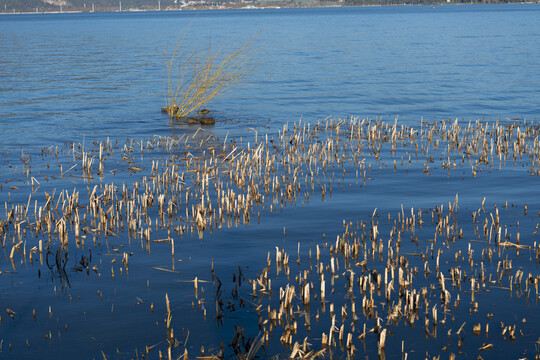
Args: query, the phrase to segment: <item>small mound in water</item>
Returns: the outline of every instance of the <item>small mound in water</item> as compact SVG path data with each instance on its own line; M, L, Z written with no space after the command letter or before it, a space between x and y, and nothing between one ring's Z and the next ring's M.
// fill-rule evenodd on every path
M205 116L211 112L207 109L203 109L199 110L197 116L190 116L180 117L178 116L179 108L177 105L169 105L171 106L162 107L161 110L163 113L167 113L171 117L179 120L186 119L189 125L190 124L214 125L216 121L214 117Z
M216 121L214 117L211 117L202 115L200 116L193 116L185 117L185 118L189 124L193 124L210 125L214 125Z
M171 106L162 107L161 110L163 113L167 113L168 115L175 118L179 110L179 107L176 105L169 105Z

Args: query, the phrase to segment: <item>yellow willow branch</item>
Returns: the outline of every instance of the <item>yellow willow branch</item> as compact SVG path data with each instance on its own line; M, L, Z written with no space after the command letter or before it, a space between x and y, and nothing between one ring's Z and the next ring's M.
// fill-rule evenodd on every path
M167 79L167 92L166 97L168 106L164 108L172 118L179 118L184 117L195 111L199 112L201 108L235 84L240 82L250 73L254 66L253 57L254 53L251 46L260 33L235 50L227 53L220 51L213 51L211 46L205 51L193 51L186 56L180 57L181 44L186 34L184 33L180 38L170 58L165 54L165 60Z

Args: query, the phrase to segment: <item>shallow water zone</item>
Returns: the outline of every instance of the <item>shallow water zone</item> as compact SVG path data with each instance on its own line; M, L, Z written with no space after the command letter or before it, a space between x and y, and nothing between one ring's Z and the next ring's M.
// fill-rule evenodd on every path
M537 184L540 166L537 123L433 122L414 127L360 118L333 119L312 123L299 122L283 126L276 134L255 128L242 136L220 137L207 128L194 127L190 135L64 145L45 148L40 154L6 162L1 191L8 196L0 219L3 250L1 266L1 356L8 358L181 358L358 357L362 358L505 357L534 358L538 353L538 234L540 207Z

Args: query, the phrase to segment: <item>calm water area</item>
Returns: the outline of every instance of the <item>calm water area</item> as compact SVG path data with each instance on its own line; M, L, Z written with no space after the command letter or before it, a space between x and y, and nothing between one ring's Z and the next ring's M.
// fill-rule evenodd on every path
M224 358L237 358L260 335L267 338L258 358L290 357L294 342L306 341L329 358L449 358L532 358L540 353L538 239L540 207L538 124L540 120L540 5L428 6L156 12L0 15L0 211L2 250L0 257L0 359L73 359L192 358L219 354L222 343ZM254 42L256 68L243 83L208 104L217 124L203 127L169 119L159 108L166 105L165 49L169 54L184 33L181 50L237 47L260 33ZM375 281L394 265L396 286L385 299L386 287L362 290L363 281ZM284 303L279 291L295 284L294 305L282 320L271 319ZM230 213L223 222L214 217L230 200ZM343 239L357 241L354 262ZM398 292L398 267L410 281ZM378 351L382 326L386 332L386 351ZM336 344L325 347L322 342L331 333ZM197 215L208 221L202 231ZM318 245L323 266L315 259ZM254 202L244 212L246 197ZM219 188L226 185L229 201ZM342 326L345 339L336 340ZM326 285L326 302L319 298ZM284 267L282 253L291 257Z
M466 120L482 118L493 120L512 118L538 120L540 98L538 82L540 49L539 6L527 5L412 7L383 7L316 9L277 9L242 11L107 13L4 16L0 18L1 71L0 76L0 118L2 126L0 142L5 150L48 146L66 141L82 142L84 138L168 135L175 132L158 111L165 101L164 88L165 82L164 50L173 48L180 35L186 31L185 49L201 49L211 43L216 47L233 47L262 32L256 43L258 68L244 86L217 100L211 107L224 118L257 122L266 121L279 125L302 118L308 121L334 116L353 115L367 117L381 116L392 121L398 116L406 123L415 124L422 118L426 121L457 118Z

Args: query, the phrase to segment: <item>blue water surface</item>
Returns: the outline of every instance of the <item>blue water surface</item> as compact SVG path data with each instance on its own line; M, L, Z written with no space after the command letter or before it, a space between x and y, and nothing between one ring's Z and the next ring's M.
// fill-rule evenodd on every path
M485 118L489 120L512 118L538 120L540 111L540 7L536 3L515 5L439 6L434 9L428 6L298 9L273 9L182 12L142 12L8 15L0 16L0 141L3 150L24 149L29 152L66 141L82 142L87 139L138 137L175 134L178 130L159 111L165 104L165 49L171 52L180 35L185 34L180 54L187 54L210 46L224 50L236 47L261 32L255 43L257 68L242 85L220 97L208 106L221 118L242 121L269 121L277 127L284 123L301 119L312 121L330 116L356 115L366 117L399 118L412 125L425 120Z
M257 279L279 247L291 255L291 283L308 269L316 275L315 246L320 245L328 268L328 251L346 226L362 234L362 225L378 224L381 242L386 248L397 220L415 213L424 216L424 231L402 229L401 254L421 270L413 284L432 288L430 309L440 301L437 275L423 278L424 260L417 253L428 254L432 270L441 248L441 268L448 280L450 266L479 278L480 263L491 273L499 273L499 258L514 261L514 275L519 268L526 276L514 293L506 275L476 294L480 312L474 311L465 279L461 303L448 312L446 325L440 324L439 337L425 338L421 319L414 328L404 323L389 327L386 358L432 358L448 347L443 359L452 352L475 359L484 343L495 343L493 353L481 352L483 358L531 358L538 354L538 291L524 279L539 276L537 251L499 248L485 242L482 227L500 213L505 239L536 248L540 218L540 187L534 174L539 165L533 138L528 139L528 150L512 159L518 133L540 119L540 4L0 15L0 232L4 256L0 257L0 358L40 359L160 358L156 352L167 349L165 294L170 299L175 338L174 358L183 358L185 348L193 360L205 345L207 355L218 354L221 342L225 344L226 359L237 358L229 345L236 327L244 325L247 337L260 333L251 286L246 280L239 291L246 307L228 311L221 325L215 303L219 290L228 307L234 308L233 278ZM284 207L268 192L265 205L253 209L250 223L224 224L206 230L201 237L187 229L183 236L158 227L157 192L149 214L150 224L141 221L134 235L125 229L106 237L89 232L80 246L69 229L69 259L64 276L49 261L53 253L28 255L41 238L56 252L59 244L55 233L51 240L43 231L37 235L28 223L17 224L25 231L21 240L7 214L26 208L31 220L52 193L58 208L60 193L80 194L81 214L95 185L118 189L117 199L124 185L135 198L133 182L155 186L160 169L179 162L176 171L186 172L187 185L196 180L185 161L199 155L197 147L212 145L212 151L224 148L228 157L212 157L223 162L266 131L272 145L285 124L313 129L315 122L330 116L376 118L427 129L421 122L453 119L490 121L487 133L501 130L493 125L497 120L520 119L509 129L509 158L497 159L497 150L486 164L479 163L478 153L452 149L436 133L433 144L419 138L420 151L403 138L396 153L387 140L371 144L364 137L345 150L346 138L333 138L343 154L361 150L358 160L367 171L358 173L358 164L334 165L318 173L313 191L309 185L310 172L299 174L301 189ZM261 33L253 43L255 69L244 83L207 105L218 120L214 127L172 122L159 109L166 104L165 50L170 54L183 33L179 55L212 46L214 50L235 48ZM358 358L377 358L377 335L370 333L365 343L359 339L364 323L373 328L376 319L360 315L362 298L356 285L357 309L361 319L353 331ZM311 311L313 332L307 333L297 310L300 343L307 335L315 350L321 348L321 333L328 333L330 319L314 300ZM188 141L168 151L125 140L190 134ZM456 233L463 228L464 239L444 242L448 235L436 233L438 209L445 217L452 202L458 214L445 218ZM262 358L290 356L290 351L279 343L281 328L275 332ZM348 304L343 274L328 299L335 302L338 322L342 305ZM279 289L290 282L271 265L272 294L267 303L279 302ZM97 175L100 146L90 144L108 139L112 152L105 154L104 174ZM517 341L507 341L498 334L502 323L517 326ZM474 324L491 322L490 338L470 333ZM82 152L94 158L92 176L84 176ZM152 241L173 237L176 244L143 240L141 233L153 224ZM288 157L277 160L276 180L289 165ZM369 260L372 269L384 270L385 261ZM379 316L386 318L388 306L377 302ZM129 271L121 272L123 255L129 256ZM192 279L202 280L197 298ZM465 338L455 333L466 321ZM458 291L452 287L452 301L459 303ZM92 258L88 270L79 261ZM218 204L211 184L211 204ZM84 143L84 147L64 145L66 142ZM487 260L487 249L499 254ZM179 219L171 226L191 224Z

